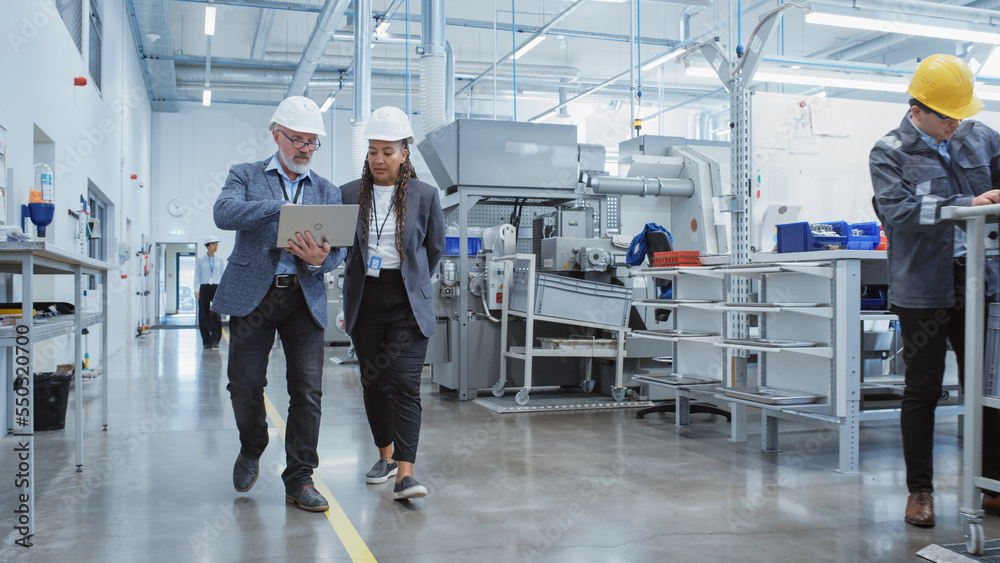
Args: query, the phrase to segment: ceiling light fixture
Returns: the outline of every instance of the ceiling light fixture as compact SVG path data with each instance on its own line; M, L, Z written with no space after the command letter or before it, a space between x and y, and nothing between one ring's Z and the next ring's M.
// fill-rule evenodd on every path
M214 35L215 31L216 8L210 5L205 7L205 34L210 36Z
M207 88L203 90L203 98L202 102L203 106L207 106L206 107L211 105L211 90Z
M320 108L320 112L325 112L332 106L335 101L335 96L331 95L326 99Z
M932 19L906 14L905 21L900 21L902 13L870 12L871 17L861 17L849 12L844 12L831 8L823 7L821 12L813 11L805 14L806 23L890 33L906 34L924 37L929 37L960 41L993 44L1000 44L1000 33L986 31L987 27L959 21L950 22L948 28L937 24L942 20L938 18Z
M386 33L391 23L391 21L387 19L383 19L376 27L374 33L376 38L380 37Z
M516 60L528 52L542 42L543 42L546 36L542 35L538 35L521 46L514 52L513 58Z

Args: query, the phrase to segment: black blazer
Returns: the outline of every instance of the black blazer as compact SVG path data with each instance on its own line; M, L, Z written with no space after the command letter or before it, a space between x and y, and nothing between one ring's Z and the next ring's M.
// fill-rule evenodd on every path
M434 334L436 324L433 303L433 289L429 275L436 269L445 247L445 232L444 217L437 188L411 177L407 187L406 215L404 219L403 240L407 261L400 267L411 308L422 334L428 337ZM349 335L353 332L359 313L367 268L367 248L360 248L363 232L363 217L359 215L354 243L350 249L345 263L344 296L345 330ZM344 204L359 204L360 179L340 186Z

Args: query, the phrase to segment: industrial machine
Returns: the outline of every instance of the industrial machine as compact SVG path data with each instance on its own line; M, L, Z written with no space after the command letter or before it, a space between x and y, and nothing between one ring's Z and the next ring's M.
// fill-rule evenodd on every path
M327 288L327 316L328 320L324 335L324 341L329 345L344 345L350 343L350 339L344 328L343 304L344 264L324 275Z
M677 248L716 253L725 252L725 228L716 229L711 198L721 194L718 164L676 139L668 146L648 137L644 144L623 143L622 154L630 154L629 174L656 174L650 177L610 177L605 171L605 150L602 146L578 144L576 126L461 119L433 132L417 146L444 194L442 201L447 225L457 226L458 241L451 240L435 281L437 329L428 346L427 363L431 364L431 382L457 392L460 399L474 399L479 389L489 389L499 380L500 316L503 273L493 256L534 253L537 271L632 287L633 279L627 276L624 259L627 249L613 245L612 236L620 231L620 195L673 197L672 218L651 217L647 220L669 225L682 219L687 229ZM579 386L584 359L575 358L539 358L534 362L533 386ZM467 243L472 234L506 225L516 233L504 245ZM581 337L580 327L541 323L534 328L534 339ZM597 389L609 395L614 366L602 361L593 366ZM524 345L524 323L513 322L508 329L508 343ZM506 374L507 387L518 387L524 377L519 365ZM662 355L662 350L636 349L628 352L630 358ZM640 285L640 299L649 290Z

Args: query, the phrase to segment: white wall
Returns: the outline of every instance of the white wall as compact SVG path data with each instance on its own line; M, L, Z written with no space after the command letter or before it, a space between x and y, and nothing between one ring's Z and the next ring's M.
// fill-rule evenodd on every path
M104 0L103 26L102 91L96 89L88 71L86 37L82 56L76 48L52 0L27 0L0 3L0 106L7 117L3 125L7 130L7 167L13 170L13 185L9 186L6 221L19 223L20 205L28 202L28 190L33 181L35 127L44 132L55 143L50 162L54 170L56 214L46 242L67 250L77 249L76 222L66 211L80 209L80 196L86 196L90 181L108 196L114 211L108 222L108 261L119 266L118 243L123 241L131 250L132 259L107 278L112 302L137 299L133 285L138 261L133 255L140 248L140 235L150 235L149 199L151 112L130 26L124 18L124 0ZM110 331L109 352L120 352L134 334L139 307L112 307L107 316ZM57 363L73 363L72 340L66 338L36 348L35 370L51 370ZM40 279L35 294L38 300L70 301L72 276L63 276L58 279ZM92 367L100 350L99 330L91 329L88 343ZM100 291L88 294L88 307L99 306ZM74 76L88 77L88 86L73 86ZM127 238L126 224L132 220L131 239ZM133 172L139 179L128 179Z

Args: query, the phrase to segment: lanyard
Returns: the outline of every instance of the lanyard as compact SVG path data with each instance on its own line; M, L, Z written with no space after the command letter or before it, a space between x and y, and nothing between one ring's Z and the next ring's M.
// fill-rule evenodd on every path
M287 192L283 178L279 172L279 182L281 186L283 194L285 200L295 204L299 201L303 183L301 177L300 179L293 199L289 199L288 192Z
M391 211L393 207L393 203L391 201L389 206L385 217L382 222L381 226L378 225L377 214L377 206L373 196L372 203L372 213L376 229L376 249L378 249L381 236L381 234L388 219L389 215L388 211Z

